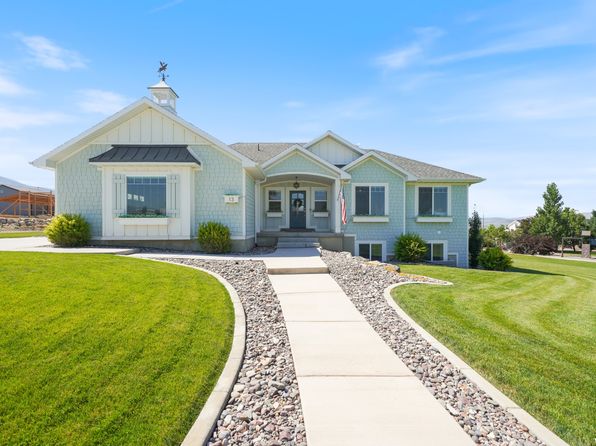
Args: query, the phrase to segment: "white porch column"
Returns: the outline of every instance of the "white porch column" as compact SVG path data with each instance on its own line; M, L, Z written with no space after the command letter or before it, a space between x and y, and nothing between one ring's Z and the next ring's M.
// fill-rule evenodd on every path
M341 206L338 197L341 186L341 180L339 179L335 179L333 187L334 201L334 232L339 233L341 232Z
M261 217L262 213L261 204L261 183L257 181L255 184L255 212L254 216L255 220L255 226L254 228L255 232L254 237L255 235L255 244L257 235L261 230Z

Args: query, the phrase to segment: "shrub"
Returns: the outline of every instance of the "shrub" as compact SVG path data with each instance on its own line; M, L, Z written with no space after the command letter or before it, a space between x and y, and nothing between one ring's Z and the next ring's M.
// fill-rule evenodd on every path
M218 222L208 222L200 224L198 231L198 240L202 250L208 253L228 253L231 249L231 242L230 231L228 227Z
M427 252L427 247L425 242L418 234L412 233L407 233L400 236L395 243L394 250L397 260L404 262L419 262L423 260Z
M485 269L489 270L504 271L510 268L513 262L511 258L501 249L497 247L494 247L486 249L479 254L478 260L480 265Z
M90 237L90 225L81 215L75 214L59 214L52 218L52 219L44 231L49 240L58 246L71 247L83 246L88 244Z
M515 253L524 254L529 254L533 255L536 254L547 255L557 251L557 245L552 237L545 235L538 235L522 234L513 240L511 244L511 251Z

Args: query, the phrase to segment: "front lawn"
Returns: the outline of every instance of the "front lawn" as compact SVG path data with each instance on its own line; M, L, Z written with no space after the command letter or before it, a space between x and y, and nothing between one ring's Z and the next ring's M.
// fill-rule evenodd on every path
M175 265L106 255L28 253L0 253L0 275L2 282L0 305L0 444L66 444L139 445L180 443L208 397L226 361L233 335L233 307L225 288L208 274Z
M551 259L514 255L514 270L510 272L497 272L417 265L403 265L403 272L425 275L454 282L452 287L417 285L399 287L393 291L394 298L403 309L438 339L459 355L511 398L569 443L575 445L592 445L596 434L596 265L585 262Z
M40 231L23 231L19 232L0 232L0 239L5 238L14 238L35 237L40 237L45 236L44 232Z

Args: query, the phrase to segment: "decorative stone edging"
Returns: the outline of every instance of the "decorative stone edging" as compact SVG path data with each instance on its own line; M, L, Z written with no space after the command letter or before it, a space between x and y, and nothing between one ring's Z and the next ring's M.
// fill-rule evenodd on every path
M244 310L238 294L231 284L219 274L199 267L181 263L176 264L201 271L215 278L225 287L233 304L234 312L234 331L232 344L228 358L217 382L195 421L180 446L201 446L207 444L217 424L218 419L226 404L232 391L242 364L244 356L246 339L246 319ZM173 263L156 259L146 259L166 263Z
M403 310L395 301L391 295L391 291L395 288L402 285L423 284L428 284L424 282L402 282L389 285L384 292L384 296L388 304L396 311L400 318L404 320L422 337L433 347L436 349L478 387L521 422L542 441L550 446L569 446L568 444L500 391L464 361L422 327ZM429 283L432 285L441 285L445 286L452 285L451 283Z

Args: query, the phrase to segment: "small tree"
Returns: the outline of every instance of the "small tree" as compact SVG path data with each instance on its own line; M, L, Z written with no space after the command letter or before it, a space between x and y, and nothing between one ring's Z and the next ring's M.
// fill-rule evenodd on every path
M563 202L562 197L555 183L549 183L543 196L544 202L542 207L538 207L530 229L530 233L537 235L541 234L551 236L558 245L564 233L563 212Z
M502 247L511 240L511 233L506 229L504 225L496 226L491 224L486 228L481 230L483 242L483 247Z
M482 248L482 244L481 221L478 212L474 209L472 216L469 220L469 266L472 268L478 268L478 257L480 253Z

